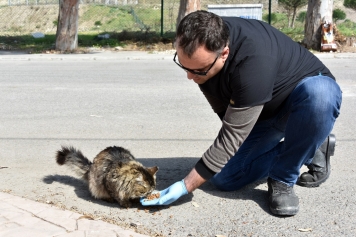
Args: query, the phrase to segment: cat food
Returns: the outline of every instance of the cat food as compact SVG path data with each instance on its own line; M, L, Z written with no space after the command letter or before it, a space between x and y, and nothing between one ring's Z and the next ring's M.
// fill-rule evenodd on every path
M157 193L153 193L147 196L145 200L146 201L155 200L153 199L158 199L160 197L160 193L158 191Z

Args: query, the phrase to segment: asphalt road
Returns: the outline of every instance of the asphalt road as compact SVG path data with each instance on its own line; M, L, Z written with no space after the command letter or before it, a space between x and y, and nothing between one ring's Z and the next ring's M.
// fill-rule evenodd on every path
M343 91L343 102L340 116L334 128L337 140L335 154L332 158L332 171L330 179L318 188L294 187L300 199L300 211L296 216L285 218L273 216L268 209L266 180L233 192L220 192L208 182L193 193L183 197L173 205L164 208L135 206L127 209L92 198L85 184L77 178L73 172L55 163L55 152L63 145L70 145L78 148L90 159L107 146L116 145L129 149L138 160L147 166L158 165L157 188L162 189L184 177L214 140L220 128L220 121L211 109L196 84L186 79L184 72L172 62L173 53L119 52L105 52L82 55L41 55L13 54L0 50L0 191L59 206L74 211L93 215L104 220L114 221L120 226L134 228L139 232L156 236L213 236L217 235L238 236L356 236L356 181L356 136L355 111L356 101L356 54L319 54L320 59L332 70Z

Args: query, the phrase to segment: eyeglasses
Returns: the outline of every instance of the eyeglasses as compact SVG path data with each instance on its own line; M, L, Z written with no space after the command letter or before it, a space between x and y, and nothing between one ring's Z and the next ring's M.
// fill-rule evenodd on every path
M202 76L206 76L211 68L213 67L218 58L219 58L220 54L216 57L214 61L209 68L205 71L194 70L187 68L183 66L178 62L176 61L177 53L176 51L174 58L173 59L173 60L177 65L187 72L189 72L196 75Z

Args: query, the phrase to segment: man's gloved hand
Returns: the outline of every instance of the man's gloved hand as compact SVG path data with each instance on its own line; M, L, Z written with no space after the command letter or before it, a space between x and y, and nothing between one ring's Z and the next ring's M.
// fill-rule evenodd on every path
M188 194L188 192L185 185L184 180L182 180L175 183L169 187L161 191L160 192L160 198L152 200L146 200L145 198L141 198L140 201L143 206L160 205L168 205L180 198L182 196Z

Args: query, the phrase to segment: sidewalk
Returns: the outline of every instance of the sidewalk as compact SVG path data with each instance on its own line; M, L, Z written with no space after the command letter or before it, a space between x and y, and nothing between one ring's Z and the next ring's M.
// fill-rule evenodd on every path
M91 220L83 217L83 215L69 211L60 209L50 205L37 202L5 193L0 192L0 237L25 237L29 236L34 237L149 237L146 235L139 234L133 231L123 229L116 225L111 224L98 220Z
M84 61L90 61L115 60L173 60L173 58L175 51L173 48L172 50L160 51L149 52L143 51L104 51L106 50L98 51L94 51L84 54L33 54L29 54L25 52L17 51L8 51L0 50L0 61L7 61L11 60L18 61L29 61L33 60L38 61L65 60ZM333 58L345 59L348 58L356 58L356 53L341 53L329 52L331 53L323 52L317 52L313 54L320 59Z

